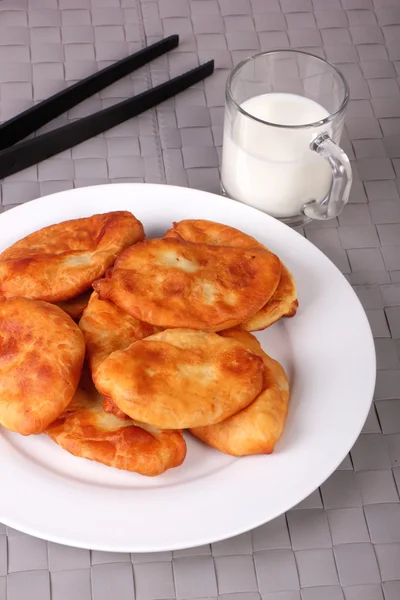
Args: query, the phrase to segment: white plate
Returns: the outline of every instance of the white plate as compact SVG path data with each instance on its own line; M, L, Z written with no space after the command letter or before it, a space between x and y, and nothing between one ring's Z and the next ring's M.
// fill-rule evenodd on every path
M188 455L183 465L155 478L146 478L71 456L44 435L25 437L0 429L0 522L33 535L63 544L109 551L153 552L196 546L239 534L274 518L298 503L319 486L338 466L354 443L365 421L371 402L375 380L375 356L372 336L365 313L347 281L323 254L299 234L257 210L221 197L196 190L147 184L118 184L67 191L27 203L0 216L0 251L27 234L49 224L111 210L129 209L142 221L149 237L161 234L175 221L187 218L205 218L238 227L275 251L293 272L297 281L300 307L296 318L283 320L258 336L266 352L283 363L290 378L292 394L286 428L274 454L236 459L222 454L192 439L188 439Z

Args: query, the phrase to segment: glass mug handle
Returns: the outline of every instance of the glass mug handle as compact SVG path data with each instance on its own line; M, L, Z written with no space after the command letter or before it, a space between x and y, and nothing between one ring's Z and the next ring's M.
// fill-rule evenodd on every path
M327 133L322 133L313 140L310 145L310 149L316 152L327 160L332 170L332 184L330 194L327 202L323 204L319 204L314 201L305 204L302 209L303 214L310 218L318 220L325 220L338 216L348 201L352 183L352 171L349 159L343 150L336 144L332 140Z

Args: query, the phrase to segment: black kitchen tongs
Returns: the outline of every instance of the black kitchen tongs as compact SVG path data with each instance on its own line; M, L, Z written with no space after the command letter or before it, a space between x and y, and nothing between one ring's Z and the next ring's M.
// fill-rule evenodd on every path
M56 94L0 125L0 179L6 177L74 146L127 120L168 99L212 74L214 69L214 61L210 61L186 73L142 93L94 114L28 140L21 141L35 131L55 118L84 100L161 55L178 46L180 36L172 35L127 57Z

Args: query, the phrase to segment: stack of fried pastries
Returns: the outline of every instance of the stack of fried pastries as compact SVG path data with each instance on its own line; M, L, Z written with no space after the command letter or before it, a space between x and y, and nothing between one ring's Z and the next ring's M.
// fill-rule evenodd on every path
M283 431L289 403L289 383L281 365L265 353L251 332L271 326L282 317L294 317L298 304L294 278L277 256L253 238L232 227L204 220L188 220L175 223L163 238L146 240L142 224L129 212L119 211L63 222L32 233L0 254L0 425L24 435L44 433L71 454L151 477L182 464L187 453L183 429L213 448L234 456L271 453Z

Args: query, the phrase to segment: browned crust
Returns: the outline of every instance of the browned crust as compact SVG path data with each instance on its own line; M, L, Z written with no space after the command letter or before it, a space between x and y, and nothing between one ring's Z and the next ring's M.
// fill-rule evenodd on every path
M224 453L235 456L242 456L256 454L268 454L272 453L277 442L282 434L287 416L289 399L289 384L282 366L276 361L264 353L255 337L242 330L230 330L221 332L221 335L236 339L255 352L264 360L264 373L263 388L261 392L253 402L245 408L229 418L217 424L203 427L192 428L191 433L209 445Z
M196 219L189 219L173 223L173 227L165 233L164 237L171 237L193 243L200 243L221 246L231 246L245 248L256 248L265 250L265 247L254 238L237 229L230 226L219 223L213 221Z
M173 223L173 228L166 232L165 237L170 237L193 243L202 243L221 246L232 246L244 248L257 248L263 250L267 250L265 246L261 244L254 238L232 227L212 221L204 220L189 219ZM243 323L242 327L248 331L253 331L265 329L283 317L292 317L297 313L298 304L296 287L294 277L282 262L281 278L274 294L262 308Z
M108 300L100 299L97 293L93 292L80 320L79 326L83 333L86 344L86 352L90 368L93 373L101 362L113 352L117 350L122 350L128 347L133 342L147 337L157 332L159 330L151 325L142 322L133 317Z
M102 276L107 268L112 264L123 249L145 238L142 224L128 211L116 211L68 221L46 227L27 236L14 244L0 254L0 294L6 297L23 296L27 298L55 302L65 301L77 296L86 291L94 280Z
M70 453L76 456L96 461L115 468L134 472L148 476L157 476L169 469L181 465L186 455L186 444L180 432L174 431L161 431L137 424L130 420L121 421L111 414L104 412L102 408L102 398L93 390L86 390L78 388L76 395L63 414L47 428L46 433L54 441Z
M258 395L262 388L263 364L260 357L236 340L223 338L217 334L185 329L170 329L134 343L125 350L115 352L102 362L94 374L94 381L97 388L104 396L112 399L121 411L136 421L148 423L161 429L181 429L219 422L245 407Z
M241 326L247 331L256 331L265 329L273 324L283 317L289 318L294 316L297 311L299 303L298 302L295 282L293 276L282 262L282 267L281 278L275 293L269 301L253 316Z
M48 425L62 413L73 396L78 385L85 353L85 346L82 334L78 327L69 316L58 307L45 302L16 298L8 299L0 298L0 423L7 428L25 435L41 433Z
M211 331L216 331L237 325L254 315L273 295L278 285L281 273L280 261L274 254L263 250L189 243L171 238L164 238L145 241L125 250L117 260L109 276L92 284L100 297L111 301L139 320L164 328L181 327Z

